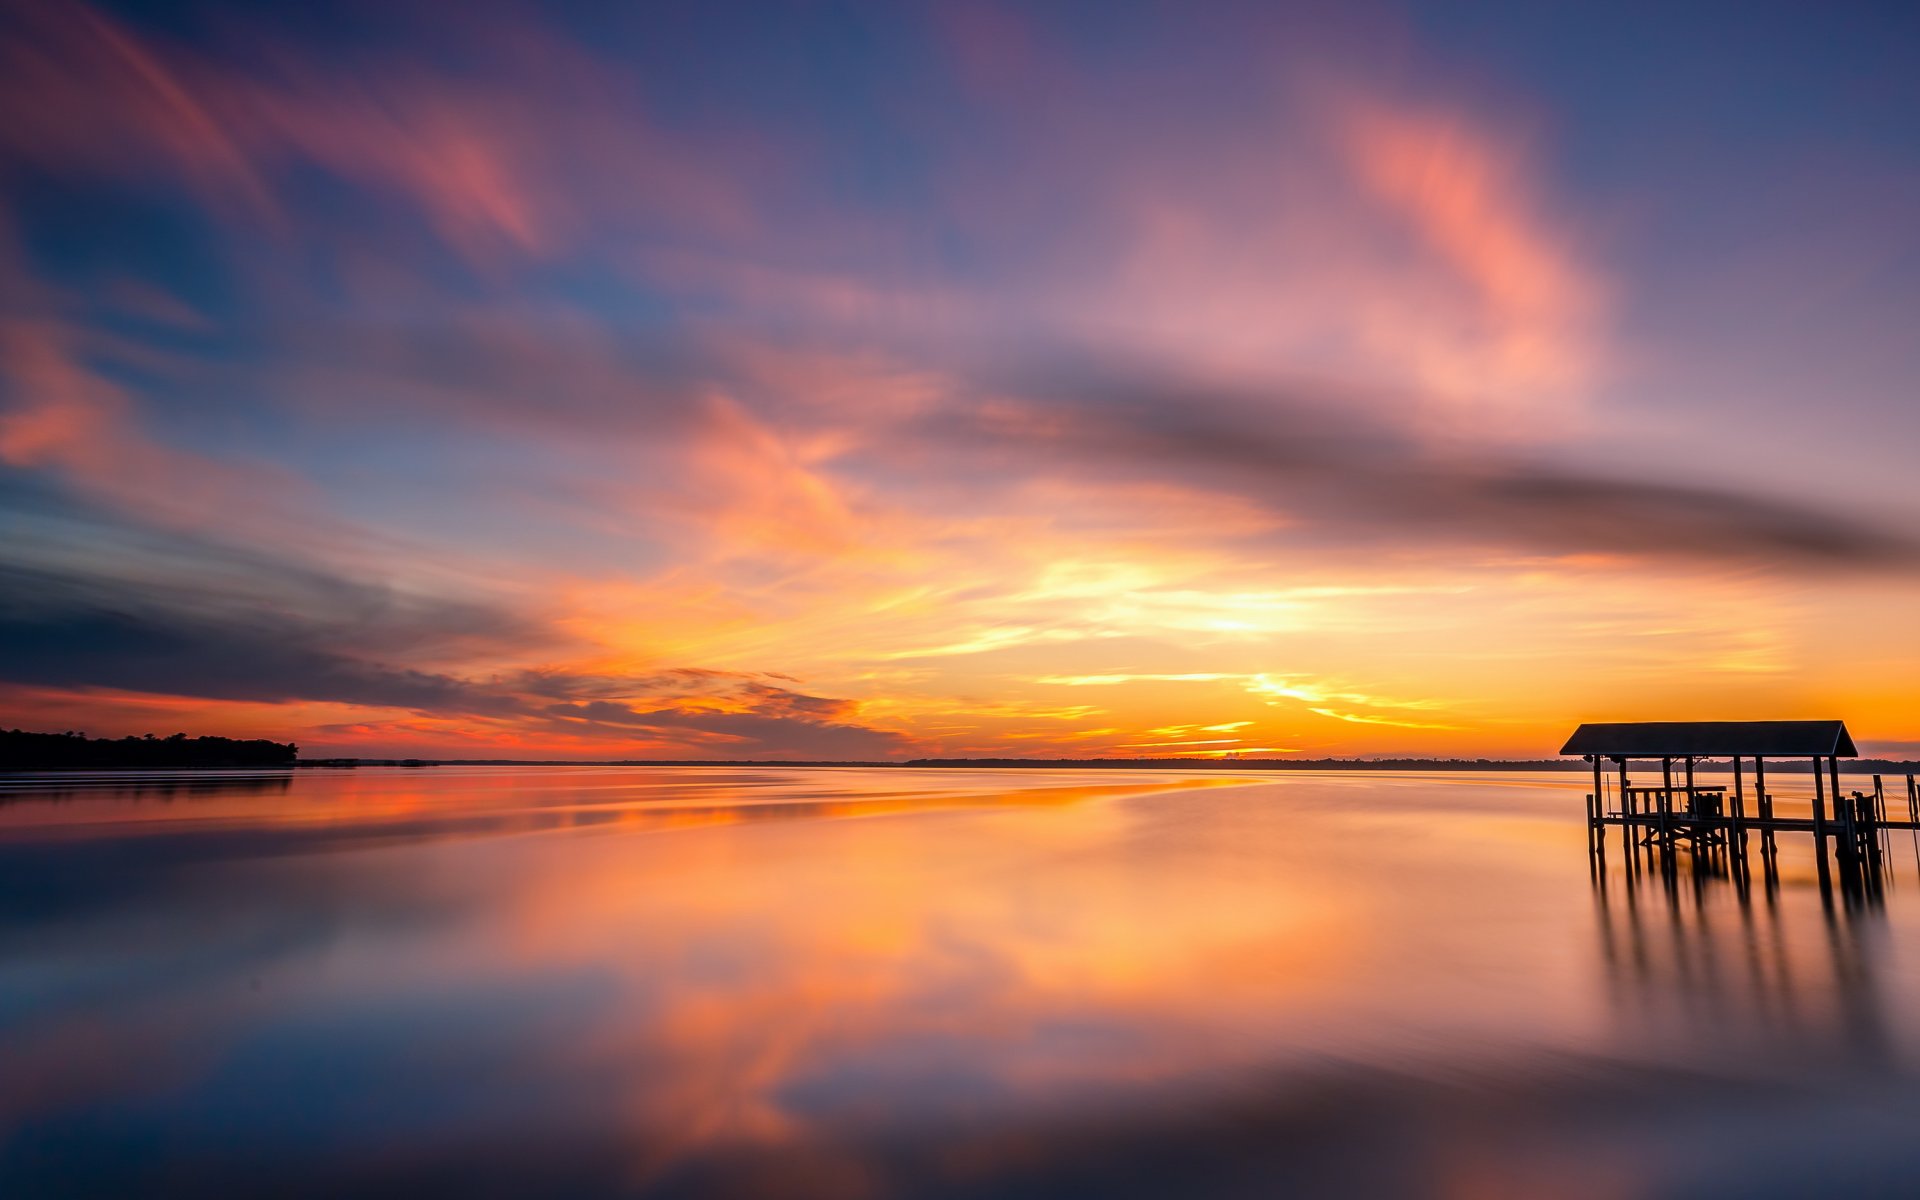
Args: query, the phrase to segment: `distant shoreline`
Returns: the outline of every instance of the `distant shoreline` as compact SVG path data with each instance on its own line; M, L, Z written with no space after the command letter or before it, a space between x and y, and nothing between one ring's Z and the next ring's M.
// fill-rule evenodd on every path
M1374 772L1590 772L1590 764L1576 755L1541 758L1297 757L1228 758L1164 757L1111 758L927 757L904 760L713 759L592 759L300 757L295 743L174 735L95 739L76 733L36 733L0 729L0 774L94 773L112 771L328 770L367 767L614 767L770 769L836 768L978 770L1133 770L1257 772L1369 771ZM1863 758L1843 761L1842 769L1854 775L1920 773L1920 761ZM1778 759L1768 768L1775 773L1807 773L1809 763ZM1730 764L1724 759L1698 759L1695 769L1726 770Z
M359 767L390 767L491 766L546 767L610 766L623 767L1009 769L1186 770L1261 771L1525 771L1590 772L1591 765L1577 757L1542 759L1461 759L1379 758L1274 759L1108 758L1085 759L959 758L896 760L706 759L529 760L515 759L385 759L359 758L303 759L293 765L306 769L351 769ZM1920 761L1863 758L1841 761L1842 770L1849 773L1920 774ZM1769 761L1769 773L1807 773L1810 764L1789 760ZM1696 770L1731 769L1728 760L1696 760Z

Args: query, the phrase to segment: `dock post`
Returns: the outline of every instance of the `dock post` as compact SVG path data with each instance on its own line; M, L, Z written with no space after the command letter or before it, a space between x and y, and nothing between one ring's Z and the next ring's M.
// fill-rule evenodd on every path
M1599 806L1598 801L1599 792L1597 785L1594 790L1585 797L1586 803L1586 825L1588 845L1590 860L1596 855L1595 832L1598 822L1597 810ZM1598 773L1596 768L1596 784Z
M1736 754L1732 758L1734 777L1734 787L1732 800L1730 848L1734 848L1737 856L1744 861L1746 849L1746 834L1743 825L1744 815L1744 795L1741 756Z
M1868 860L1871 868L1877 876L1882 864L1881 841L1881 830L1884 819L1884 796L1882 778L1876 773L1873 777L1873 793L1865 798L1867 808L1866 831Z
M1826 831L1823 766L1818 758L1814 758L1812 762L1815 787L1812 812L1814 831L1818 844L1824 853Z
M1624 756L1616 759L1619 770L1619 783L1621 799L1623 844L1627 854L1629 870L1636 867L1638 859L1638 837L1634 823L1635 808L1630 786L1627 760Z
M1605 834L1603 821L1605 815L1602 786L1603 779L1601 757L1596 754L1591 756L1593 768L1593 791L1590 801L1590 830L1589 835L1590 851L1597 852L1603 850Z
M1695 790L1694 756L1687 755L1685 761L1686 810L1691 823L1693 849L1698 854L1704 844L1710 845L1712 832L1710 826L1704 826L1704 819Z
M1856 808L1851 798L1847 798L1845 854L1857 863L1860 856L1860 830L1858 825ZM1829 755L1827 759L1831 793L1834 799L1836 817L1838 816L1842 799L1842 792L1837 755Z
M1762 837L1763 857L1770 856L1775 848L1774 831L1772 827L1773 811L1771 797L1767 794L1764 771L1764 756L1755 755L1756 784L1756 808L1760 817L1764 821Z
M1663 853L1670 857L1673 852L1673 836L1671 830L1672 808L1672 765L1670 757L1662 757L1663 785L1658 804L1659 814L1659 825Z
M1817 869L1823 897L1830 901L1830 876L1827 858L1825 807L1823 776L1823 766L1818 756L1811 759L1816 788L1812 810Z
M1916 777L1909 773L1906 777L1909 830L1915 853L1916 867L1920 869L1920 787L1916 787Z
M1840 828L1840 833L1836 840L1838 854L1843 864L1850 867L1856 865L1859 859L1860 839L1858 804L1852 796L1843 796L1836 785L1833 790L1835 819Z
M1830 792L1837 802L1842 793L1837 755L1829 755L1828 760L1828 767L1830 775Z

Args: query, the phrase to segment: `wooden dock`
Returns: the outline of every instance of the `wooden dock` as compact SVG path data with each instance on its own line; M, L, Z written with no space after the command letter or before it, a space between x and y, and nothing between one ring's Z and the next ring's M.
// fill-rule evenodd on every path
M1670 856L1683 849L1696 856L1727 854L1744 864L1750 835L1757 835L1770 867L1778 833L1813 834L1821 884L1829 883L1829 851L1846 876L1869 870L1877 878L1892 831L1920 831L1920 785L1912 774L1895 784L1893 811L1884 777L1873 774L1870 787L1843 790L1839 759L1857 754L1843 722L1743 722L1588 724L1580 726L1561 752L1581 755L1593 765L1593 790L1586 796L1590 854L1603 860L1609 827L1618 829L1632 864L1642 851ZM1798 759L1810 763L1812 796L1806 798L1808 816L1781 816L1767 780L1767 762ZM1732 774L1732 786L1698 783L1698 769L1707 762L1728 764ZM1635 786L1629 771L1635 762L1659 763L1660 783ZM1753 785L1746 786L1750 759Z

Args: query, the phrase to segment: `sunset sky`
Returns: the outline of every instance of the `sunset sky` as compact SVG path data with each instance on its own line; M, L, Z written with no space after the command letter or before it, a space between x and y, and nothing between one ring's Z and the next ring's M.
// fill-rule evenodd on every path
M1920 8L1816 5L1262 4L114 5L4 1L0 36L0 725L106 734L180 730L298 741L306 754L466 757L902 758L921 755L1548 755L1577 719L1845 717L1865 753L1920 753Z

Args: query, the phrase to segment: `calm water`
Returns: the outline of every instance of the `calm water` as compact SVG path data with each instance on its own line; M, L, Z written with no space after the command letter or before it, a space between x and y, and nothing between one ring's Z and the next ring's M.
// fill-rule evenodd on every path
M981 771L452 768L0 783L0 1196L264 1194L794 1196L1354 1194L1562 1196L1920 1194L1920 875L1899 839L1884 906L1821 894L1803 837L1784 837L1778 888L1695 875L1589 878L1580 776L1356 774L1256 776Z

